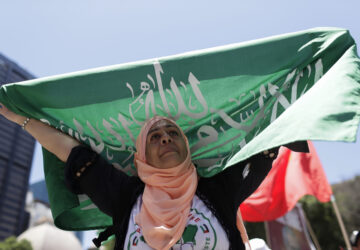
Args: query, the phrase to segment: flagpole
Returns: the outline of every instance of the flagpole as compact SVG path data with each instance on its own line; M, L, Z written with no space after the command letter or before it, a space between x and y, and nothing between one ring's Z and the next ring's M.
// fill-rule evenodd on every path
M340 214L339 210L335 201L335 197L333 194L331 197L331 202L333 207L335 211L336 216L342 232L346 246L347 250L351 250L352 248L350 244L350 243L347 232L346 231L343 221Z
M304 219L305 217L306 227L307 227L311 237L314 243L317 250L321 250L321 248L317 238L309 222L305 213L303 213Z

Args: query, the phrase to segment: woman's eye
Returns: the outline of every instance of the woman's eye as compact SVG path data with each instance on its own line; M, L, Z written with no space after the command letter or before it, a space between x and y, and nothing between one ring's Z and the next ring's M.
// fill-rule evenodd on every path
M170 131L169 134L171 136L178 136L178 132L176 131Z
M150 137L150 141L154 141L159 139L160 137L160 135L158 134L154 134Z

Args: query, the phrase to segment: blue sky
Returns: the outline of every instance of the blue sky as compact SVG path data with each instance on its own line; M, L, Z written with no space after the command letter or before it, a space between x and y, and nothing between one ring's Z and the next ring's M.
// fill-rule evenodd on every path
M360 44L360 0L341 1L323 0L312 1L308 0L300 1L216 1L206 0L162 1L79 0L47 1L43 0L29 1L12 0L0 2L0 52L12 59L35 75L40 77L76 71L91 68L170 55L183 52L244 41L316 27L326 27L331 26L349 29L355 40ZM316 142L315 145L330 183L334 183L351 178L360 172L358 156L360 152L360 142L353 144L337 142ZM41 156L38 152L34 160L31 182L43 179ZM358 132L358 142L360 137Z

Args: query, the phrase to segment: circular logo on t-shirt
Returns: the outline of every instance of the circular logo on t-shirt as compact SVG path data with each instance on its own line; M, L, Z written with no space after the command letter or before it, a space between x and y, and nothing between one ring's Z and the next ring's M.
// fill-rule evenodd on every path
M217 240L217 235L211 222L209 218L202 212L195 208L191 208L188 218L188 221L182 236L178 241L171 249L174 250L201 249L208 250L216 248ZM127 249L151 249L146 243L141 231L140 227L136 224L134 230L130 233L129 240L127 245Z

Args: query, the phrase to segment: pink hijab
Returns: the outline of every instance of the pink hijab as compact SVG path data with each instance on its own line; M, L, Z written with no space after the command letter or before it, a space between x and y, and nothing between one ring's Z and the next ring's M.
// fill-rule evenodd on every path
M146 184L142 199L141 211L135 218L136 222L142 230L145 239L148 245L157 250L165 250L169 249L180 239L185 228L192 201L197 187L198 179L196 170L191 160L191 155L187 138L180 127L172 120L168 118L159 116L155 116L147 122L142 128L136 142L136 151L134 162L141 180ZM187 156L184 162L179 165L169 169L158 169L146 163L146 141L148 133L152 126L157 122L162 120L166 120L176 125L185 141L187 150ZM237 212L237 219L236 224L241 236L243 242L251 249L246 231L239 208Z
M140 178L145 184L140 213L136 216L135 220L142 230L145 240L150 247L159 250L165 250L169 249L180 239L185 228L192 201L197 187L198 179L196 170L191 160L191 156L188 141L181 129L170 119L163 117L155 116L146 123L142 128L136 142L135 164ZM147 135L152 126L160 120L166 120L176 125L185 141L187 149L187 156L184 162L172 168L166 169L160 169L147 164L146 159L146 143Z

